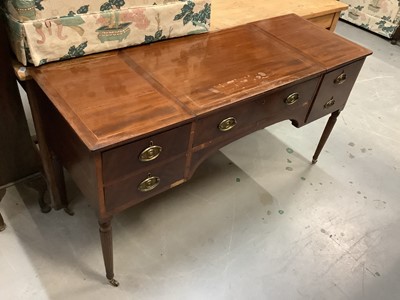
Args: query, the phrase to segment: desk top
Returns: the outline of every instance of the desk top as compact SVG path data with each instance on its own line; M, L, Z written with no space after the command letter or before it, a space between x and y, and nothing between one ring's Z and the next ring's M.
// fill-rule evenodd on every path
M334 13L347 9L348 5L336 0L286 0L282 1L270 0L254 0L250 1L242 0L212 0L211 30L217 30L224 29L256 21L293 13L305 18L312 18L322 16L327 14Z
M232 105L250 97L258 95L315 77L335 66L348 63L369 55L370 51L316 26L295 15L288 15L211 33L175 39L47 65L32 70L32 76L62 115L73 128L89 150L94 151L113 145L135 140L179 124L183 124L221 107Z

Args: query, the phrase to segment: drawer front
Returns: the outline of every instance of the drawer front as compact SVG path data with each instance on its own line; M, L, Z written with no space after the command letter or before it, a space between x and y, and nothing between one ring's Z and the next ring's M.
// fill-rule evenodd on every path
M186 153L188 148L191 125L188 124L141 140L106 151L102 154L103 168L103 178L104 184L107 184L134 173L139 172L144 168L150 168L159 163L180 154Z
M341 110L345 105L364 61L364 59L331 71L325 75L321 84L315 100L312 106L308 117L307 122L313 121L321 117L331 113L337 110Z
M282 116L282 119L290 119L294 118L299 121L304 122L317 88L320 81L320 76L302 83L285 88L271 94L258 96L252 100L225 110L214 113L206 117L199 119L196 123L196 132L194 140L194 147L206 143L210 143L215 140L233 138L238 134L249 128L255 127L257 123L272 116Z
M105 205L108 212L125 208L135 204L153 196L183 182L186 158L186 156L181 156L171 162L154 167L140 173L124 180L115 183L105 187Z

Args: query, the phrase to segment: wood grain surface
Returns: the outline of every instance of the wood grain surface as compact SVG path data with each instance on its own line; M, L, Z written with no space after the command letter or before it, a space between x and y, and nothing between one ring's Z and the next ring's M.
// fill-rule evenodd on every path
M272 0L255 0L251 1L239 0L227 1L229 0L212 0L211 29L216 30L224 29L256 21L283 15L294 13L311 21L314 19L317 24L321 24L321 19L317 18L322 16L329 19L331 24L333 20L340 11L347 9L347 5L339 1L333 0L286 0L282 1ZM329 28L327 23L320 25L325 28Z
M258 22L256 23L258 27L278 38L282 40L289 45L305 54L314 61L315 64L319 64L323 67L328 70L339 66L362 58L371 54L371 51L335 34L320 28L309 22L303 20L298 16L292 14Z
M208 35L201 35L178 39L173 42L151 44L144 48L127 48L123 55L136 64L167 90L190 110L192 114L199 116L216 109L291 83L301 78L317 76L324 70L311 60L305 59L303 55L297 51L283 46L279 40L267 34L255 26L248 25L222 31Z

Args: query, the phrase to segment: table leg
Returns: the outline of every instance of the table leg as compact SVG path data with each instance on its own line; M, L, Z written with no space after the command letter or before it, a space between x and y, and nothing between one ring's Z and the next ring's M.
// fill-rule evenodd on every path
M2 216L0 212L0 232L4 230L5 230L6 226L6 224L5 224ZM4 196L6 192L6 189L1 189L0 192L0 202Z
M42 213L47 213L51 211L51 207L45 202L44 197L45 193L47 189L47 185L43 175L41 176L33 179L26 182L26 185L31 188L35 189L39 194L39 199L38 199L40 207Z
M104 222L99 221L99 225L100 225L99 229L102 249L104 262L106 271L106 276L110 283L112 285L116 287L120 285L118 281L114 279L113 256L112 232L111 220Z
M312 162L314 164L317 162L319 155L323 148L333 128L340 113L340 111L339 110L332 113L326 125L318 145L313 157Z
M64 178L63 169L57 158L53 155L46 142L45 133L45 129L42 120L46 117L41 115L41 111L39 107L39 101L43 101L40 97L45 97L41 90L33 80L26 81L25 87L30 105L37 135L41 158L44 172L52 201L52 207L57 210L63 208L64 208L66 212L70 214L68 207L68 203L66 195L66 191Z

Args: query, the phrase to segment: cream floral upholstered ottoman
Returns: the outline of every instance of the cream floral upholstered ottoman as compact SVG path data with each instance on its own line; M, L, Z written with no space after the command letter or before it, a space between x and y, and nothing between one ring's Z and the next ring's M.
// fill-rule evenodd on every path
M359 26L388 38L392 38L400 25L400 0L340 0L349 5L349 9L341 14L341 18Z
M60 0L3 0L2 9L8 22L12 47L19 61L24 64L32 63L36 66L49 62L73 58L89 54L181 36L207 32L210 26L211 0L192 0L188 1L166 0L74 0L70 1Z

